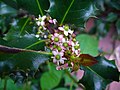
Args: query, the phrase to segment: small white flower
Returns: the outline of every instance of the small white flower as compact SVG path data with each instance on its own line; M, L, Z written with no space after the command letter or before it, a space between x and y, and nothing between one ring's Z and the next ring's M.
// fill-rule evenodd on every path
M63 31L65 36L68 36L69 33L72 35L74 31L70 29L69 30L69 26L64 26L62 27L58 27L59 30Z
M80 55L80 50L78 41L74 43L72 43L72 48L73 54L74 52L77 56Z
M35 37L39 38L39 35L35 35Z
M43 26L45 25L45 21L44 21L46 18L46 16L42 16L41 18L40 14L38 18L36 18L36 21L38 22L36 22L39 27L40 25Z
M47 38L47 35L44 35L44 38Z

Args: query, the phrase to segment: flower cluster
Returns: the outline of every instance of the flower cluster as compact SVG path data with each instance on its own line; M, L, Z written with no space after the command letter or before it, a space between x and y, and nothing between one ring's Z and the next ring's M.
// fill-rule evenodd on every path
M39 27L38 29L38 33L37 33L36 37L41 37L41 33L45 35L45 32L47 29L48 33L48 34L46 38L48 39L48 42L46 42L47 47L52 51L53 56L51 57L54 64L55 63L57 66L57 70L59 70L69 68L74 68L76 63L74 62L74 58L80 56L80 46L78 42L79 41L76 41L75 37L74 30L71 29L69 25L63 25L61 26L57 25L57 23L56 19L52 19L51 17L47 16L40 17L40 15L37 19L36 17L36 22ZM52 27L55 26L54 28Z
M49 29L50 27L48 26L52 24L55 25L57 24L57 20L56 19L52 19L52 18L48 16L45 16L41 17L40 14L38 18L36 18L36 23L38 27L38 31L36 35L37 38L42 37L43 38L47 38L47 37L50 33Z

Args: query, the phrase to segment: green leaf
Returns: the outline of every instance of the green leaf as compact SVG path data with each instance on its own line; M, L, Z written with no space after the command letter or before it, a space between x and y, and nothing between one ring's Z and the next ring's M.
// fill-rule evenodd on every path
M6 90L18 90L16 85L12 79L8 78L7 79L7 83L6 81L7 85L6 83L7 87L6 85ZM0 84L0 90L4 90L3 87L4 89L4 84L6 79L1 79L3 80L0 80L1 81Z
M94 0L95 2L96 7L100 10L103 11L105 11L105 7L104 4L105 0Z
M81 52L84 54L89 54L93 56L97 56L98 54L98 40L95 38L89 35L83 34L81 34L76 37L76 38L78 41L80 45Z
M44 11L48 9L49 5L49 1L47 0L16 0L17 2L18 7L28 11L30 13L35 15L39 15L39 14L43 16L46 12Z
M17 13L17 11L13 8L1 2L0 3L1 7L0 8L0 15L16 15Z
M6 41L1 38L0 39L0 45L6 45Z
M48 90L53 88L57 86L59 85L57 84L59 84L62 77L62 73L64 73L62 71L52 70L53 71L46 72L43 74L40 80L40 82L42 90Z
M16 0L0 0L9 6L10 6L14 8L18 8L17 5Z
M109 22L115 22L113 21L117 20L117 14L110 12L112 13L109 13L106 20Z
M74 24L78 26L82 26L82 27L84 26L84 22L90 17L94 16L95 14L95 8L92 2L94 1L92 0L50 0L50 6L48 10L48 14L49 12L52 17L57 19L60 24L67 23Z
M10 39L8 40L13 39L17 37L24 36L26 34L34 34L35 32L34 28L33 30L34 24L30 18L28 17L22 17L24 18L16 19L15 18L14 22L12 22L11 28L10 28L8 33L7 33L5 38L7 38L7 40Z
M47 10L49 7L49 0L9 0L11 1L5 0L1 0L12 7L16 9L22 9L27 11L32 14L36 15L40 15L39 14L43 16L46 12L44 11Z
M119 81L119 73L114 61L110 61L104 58L105 57L98 56L97 58L96 56L96 61L97 59L99 63L96 64L92 66L88 67L83 67L82 65L81 69L83 69L85 71L84 74L83 78L78 82L82 83L86 88L86 90L105 90L107 84L108 85L110 82L115 81Z
M7 46L12 47L21 48L25 49L24 48L28 49L37 50L44 50L45 41L43 40L37 40L39 39L34 36L36 35L31 35L27 34L29 35L25 35L22 37L16 37L16 38L11 40L7 42ZM14 35L15 35L15 34L14 33Z
M42 62L43 63L50 58L51 54L52 53L48 53L40 51L27 50L25 49L12 48L4 46L1 46L0 44L0 73L13 71L13 70L17 69L21 69L25 70L30 69L36 70L39 66Z
M120 10L120 1L118 0L107 0L106 3L108 6L114 8L112 9Z
M67 75L69 74L64 74L64 78L65 84L64 83L65 86L68 85L72 84L72 87L75 87L73 86L77 87L77 85L78 84L74 83L73 79L69 76ZM76 81L77 79L76 75L72 75L72 76ZM68 73L70 73L69 71ZM55 88L55 90L56 90L56 89Z
M53 89L56 90L69 90L66 88L61 87L59 88Z

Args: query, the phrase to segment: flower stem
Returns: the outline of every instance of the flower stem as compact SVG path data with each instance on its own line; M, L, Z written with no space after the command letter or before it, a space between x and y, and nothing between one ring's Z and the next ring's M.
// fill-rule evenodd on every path
M77 82L77 81L66 69L65 72L73 81L75 83L81 88L84 90L85 90L85 87Z
M26 47L25 49L28 49L40 43L48 41L46 40L41 40L39 41L34 43Z
M4 86L3 90L7 90L7 78L5 78L4 81Z

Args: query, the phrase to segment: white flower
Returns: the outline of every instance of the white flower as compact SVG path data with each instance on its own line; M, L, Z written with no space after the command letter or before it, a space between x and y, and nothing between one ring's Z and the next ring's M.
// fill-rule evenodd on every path
M80 54L80 50L78 41L74 43L72 43L72 49L73 53L75 53L78 57Z
M70 29L69 30L69 26L64 26L62 27L58 27L59 30L63 31L65 36L68 36L69 33L72 35L74 31Z
M39 38L39 35L35 35L35 37Z
M40 14L38 18L36 18L36 21L38 22L36 22L39 27L40 25L43 26L45 25L45 21L44 21L46 18L46 16L42 16L41 18Z
M64 60L65 60L67 59L63 57L64 53L62 52L58 52L58 50L54 51L52 51L52 52L54 56L50 58L53 58L53 62L56 63L58 64L56 65L64 64Z

